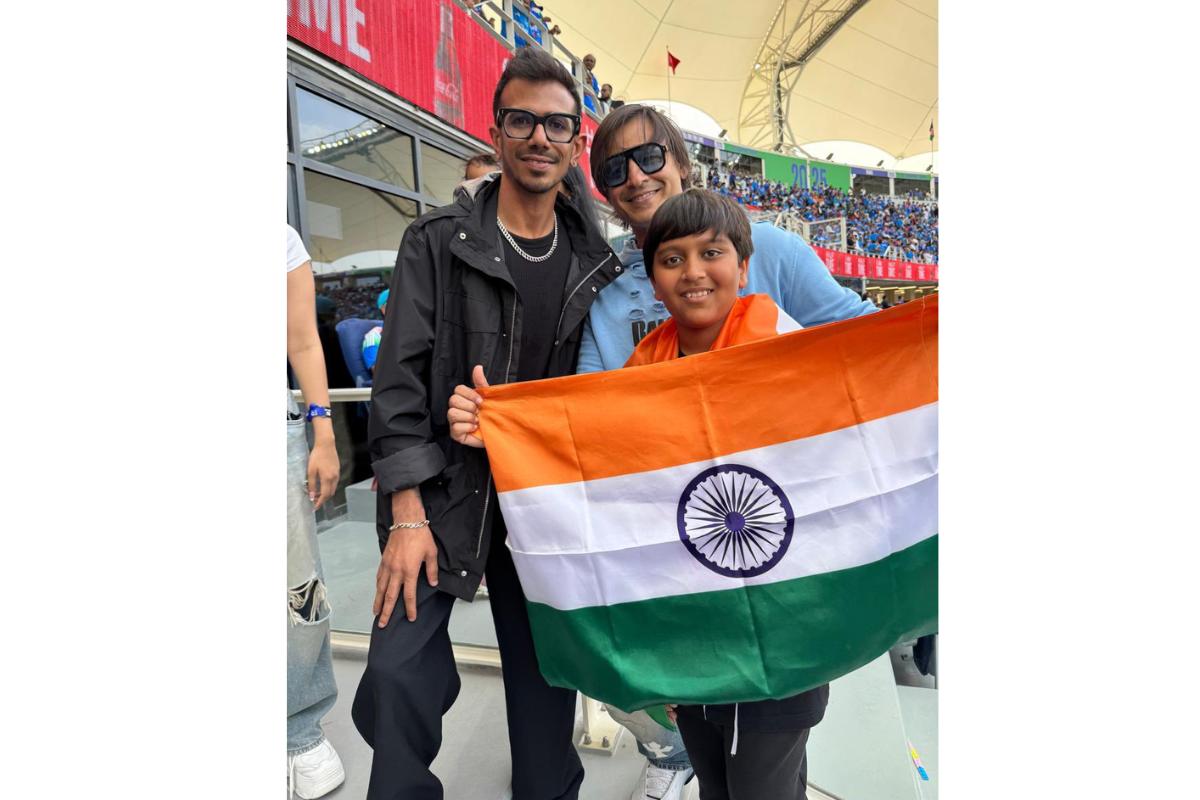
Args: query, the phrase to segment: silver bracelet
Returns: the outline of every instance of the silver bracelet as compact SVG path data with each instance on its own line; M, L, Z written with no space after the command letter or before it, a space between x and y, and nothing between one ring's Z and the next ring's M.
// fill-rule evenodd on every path
M391 525L388 529L389 532L399 529L416 529L428 526L430 522L429 518L419 522L398 522Z

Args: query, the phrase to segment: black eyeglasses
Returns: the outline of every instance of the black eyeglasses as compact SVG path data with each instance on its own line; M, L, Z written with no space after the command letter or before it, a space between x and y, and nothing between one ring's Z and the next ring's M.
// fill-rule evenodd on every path
M648 175L660 171L665 165L666 146L656 142L647 142L621 152L604 160L602 176L606 188L614 188L623 184L628 178L628 161L631 157L642 172Z
M556 113L540 116L522 109L512 108L500 108L497 113L497 123L508 137L522 140L531 138L538 124L542 125L546 136L549 141L557 143L568 143L576 136L580 128L581 120L579 115L562 113Z

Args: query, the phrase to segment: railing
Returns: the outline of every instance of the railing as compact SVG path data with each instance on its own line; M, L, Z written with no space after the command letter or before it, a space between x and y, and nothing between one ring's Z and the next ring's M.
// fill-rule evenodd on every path
M342 388L328 389L331 403L356 402L369 401L372 390L369 386L361 388ZM298 389L293 389L292 394L299 404L303 399L302 392Z
M916 252L910 259L906 257L903 249L892 244L882 252L872 252L862 247L848 247L843 249L844 252L871 257L903 261L910 261L927 264L937 264L936 258L931 252L925 251Z
M929 198L919 199L908 197L901 195L885 196L888 201L894 204L903 203L908 203L923 206L928 210L938 204L938 200Z
M836 228L838 238L834 241L824 240L817 243L822 246L847 252L846 239L847 226L845 217L828 218L821 220L803 220L800 209L791 209L782 211L769 211L765 212L776 227L798 234L808 242L813 244L813 231L825 226L826 232L830 228Z
M927 251L920 251L910 258L906 258L902 247L891 245L881 252L869 252L862 246L850 247L847 243L847 226L845 217L809 221L802 218L800 209L790 209L785 211L767 210L747 211L747 215L751 223L767 221L782 229L798 234L807 242L833 250L877 258L911 261L930 264L936 263L933 254ZM838 232L838 241L813 241L813 231L822 225L836 225Z

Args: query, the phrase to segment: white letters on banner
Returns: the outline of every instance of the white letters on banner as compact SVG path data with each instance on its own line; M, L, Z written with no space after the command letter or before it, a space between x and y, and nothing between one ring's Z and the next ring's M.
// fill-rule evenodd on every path
M357 7L357 0L345 0L346 6L346 23L348 38L348 48L351 53L369 63L372 59L369 50L360 43L358 35L358 28L362 27L365 31L366 21L364 12Z
M342 8L340 0L292 0L288 5L288 17L293 16L293 5L298 6L300 25L311 28L315 24L316 29L324 33L329 33L333 42L342 45ZM359 28L365 30L366 23L365 14L357 5L357 0L344 0L347 40L347 46L350 53L369 63L371 59L370 51L360 42Z
M341 24L340 9L338 0L298 0L300 23L306 27L312 27L313 17L315 17L316 28L322 32L330 33L334 43L341 45ZM330 22L332 22L332 31L330 31ZM291 8L289 3L289 16Z

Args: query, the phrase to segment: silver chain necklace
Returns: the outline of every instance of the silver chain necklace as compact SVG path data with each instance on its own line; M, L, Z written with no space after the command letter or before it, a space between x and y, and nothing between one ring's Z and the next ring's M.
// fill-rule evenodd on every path
M554 253L557 245L558 235L558 224L557 214L554 215L554 233L552 242L549 250L544 254L540 256L532 256L523 251L497 215L496 222L497 226L510 245L518 255L528 261L535 263L543 262L550 258Z

